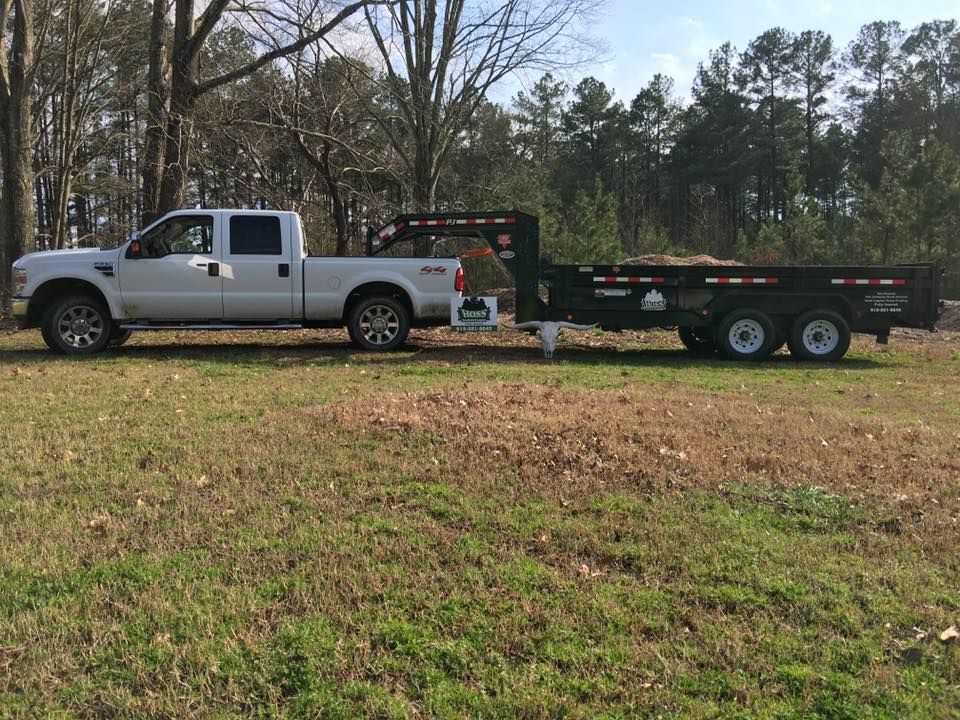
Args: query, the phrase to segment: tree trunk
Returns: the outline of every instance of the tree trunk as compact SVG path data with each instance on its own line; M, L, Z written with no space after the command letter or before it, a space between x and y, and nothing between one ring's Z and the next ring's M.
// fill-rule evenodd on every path
M0 240L0 295L7 297L11 291L9 265L27 250L35 247L35 221L33 195L31 94L34 72L33 8L30 0L13 0L14 18L9 55L5 45L0 52L2 56L3 76L0 82L0 133L3 174L2 198L0 204L0 227L3 236Z
M90 215L88 197L82 193L75 198L76 219L77 233L79 238L84 238L90 235L92 231L89 219Z
M190 148L193 125L193 118L196 101L193 79L196 75L196 58L182 57L174 60L173 77L164 153L164 171L160 189L158 209L159 215L182 208L185 202L190 159Z
M63 169L58 180L58 191L54 216L52 235L52 240L56 249L64 249L67 245L69 230L69 200L72 193L72 180L70 170Z
M321 158L321 172L325 181L330 200L331 212L335 226L335 248L334 255L339 256L347 255L348 244L346 206L342 198L339 184L331 169L329 159L330 147L327 145Z
M167 74L166 46L167 22L167 0L154 0L152 9L150 50L147 83L147 112L144 142L142 173L143 192L141 222L145 225L159 217L161 183L164 175L164 133L166 128L170 91Z
M8 282L7 266L35 245L35 218L32 191L33 187L30 97L28 93L16 102L12 102L3 119L3 177L2 218L4 233L5 256L3 260L3 270L4 282Z
M413 197L415 207L417 212L426 213L434 212L436 205L436 193L437 179L432 171L432 154L426 143L422 143L423 147L418 142L418 150L415 161L414 174ZM418 257L427 257L431 255L435 241L431 236L421 235L414 239L413 244L414 255Z

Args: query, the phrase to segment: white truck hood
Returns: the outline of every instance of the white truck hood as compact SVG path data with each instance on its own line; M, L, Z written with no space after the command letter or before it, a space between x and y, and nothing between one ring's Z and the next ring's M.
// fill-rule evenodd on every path
M87 267L93 262L101 261L112 262L116 261L119 248L102 249L98 248L83 248L79 249L53 250L29 253L19 258L13 265L25 269L40 265L55 264L59 266L66 266L76 264L82 264Z

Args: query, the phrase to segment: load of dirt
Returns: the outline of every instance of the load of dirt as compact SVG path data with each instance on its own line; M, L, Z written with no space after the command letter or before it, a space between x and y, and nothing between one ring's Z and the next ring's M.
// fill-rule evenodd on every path
M702 254L690 257L680 257L658 254L649 254L623 260L621 265L664 266L739 266L743 264L733 259L728 260L715 258L711 256Z
M944 306L941 310L940 318L937 324L938 330L943 331L960 332L960 301L944 301Z

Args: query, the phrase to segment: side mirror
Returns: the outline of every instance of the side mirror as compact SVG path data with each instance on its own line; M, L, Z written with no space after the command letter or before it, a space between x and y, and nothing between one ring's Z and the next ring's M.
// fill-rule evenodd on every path
M127 253L127 258L137 258L142 257L142 249L141 242L139 238L139 233L136 233L130 243Z

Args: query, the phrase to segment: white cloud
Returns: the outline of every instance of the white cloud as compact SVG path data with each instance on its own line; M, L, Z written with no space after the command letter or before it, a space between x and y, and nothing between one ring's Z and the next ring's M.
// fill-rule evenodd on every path
M667 52L668 53L651 53L650 57L658 71L675 78L679 75L681 66L680 60L675 54Z

